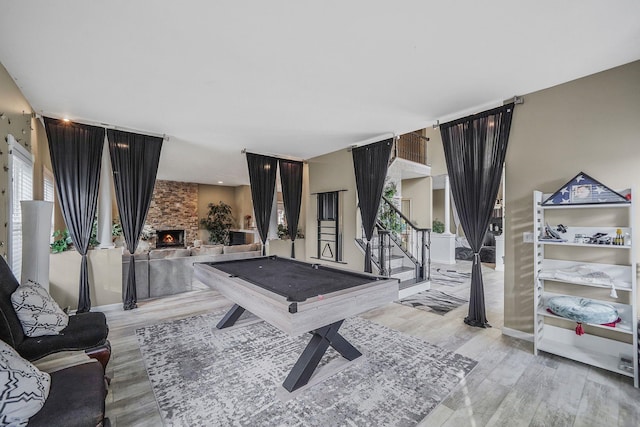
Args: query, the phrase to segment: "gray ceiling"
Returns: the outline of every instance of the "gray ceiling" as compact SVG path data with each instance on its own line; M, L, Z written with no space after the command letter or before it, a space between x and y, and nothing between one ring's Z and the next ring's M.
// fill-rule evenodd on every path
M27 1L10 0L0 3L0 59L37 113L80 121L101 123L170 136L163 149L158 178L228 185L247 184L248 178L242 148L257 152L308 158L359 143L430 126L434 121L474 112L517 94L524 94L640 59L640 0L546 0L526 2L508 0L464 1L244 1L87 1L83 0Z

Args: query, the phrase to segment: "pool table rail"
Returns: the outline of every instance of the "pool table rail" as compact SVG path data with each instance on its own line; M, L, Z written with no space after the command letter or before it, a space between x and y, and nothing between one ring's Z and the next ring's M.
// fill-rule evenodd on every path
M194 267L194 274L197 279L218 292L230 300L288 334L292 336L298 336L378 307L385 305L398 299L399 283L397 279L380 279L372 276L372 282L320 296L316 296L300 302L291 302L285 297L264 289L239 277L230 277L228 273L222 272L211 265L196 263ZM351 273L345 269L345 274Z

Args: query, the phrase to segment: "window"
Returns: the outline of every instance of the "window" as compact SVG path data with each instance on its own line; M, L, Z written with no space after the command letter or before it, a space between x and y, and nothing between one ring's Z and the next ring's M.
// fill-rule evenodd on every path
M22 262L22 214L20 201L25 200L33 200L33 159L31 154L28 150L18 143L12 135L8 135L9 153L9 171L11 179L9 198L9 230L8 234L9 242L9 253L8 251L9 264L16 278L20 281Z
M277 224L285 227L287 226L286 217L284 206L283 202L278 201L277 204Z
M54 178L52 172L45 168L43 173L44 181L44 201L54 202L55 194ZM55 215L52 210L51 226L50 235L50 242L53 243L53 233L55 230Z

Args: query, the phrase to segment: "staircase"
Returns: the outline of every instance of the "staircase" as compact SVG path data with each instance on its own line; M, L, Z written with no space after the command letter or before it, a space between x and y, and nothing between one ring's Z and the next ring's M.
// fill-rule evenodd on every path
M400 212L396 206L387 199L382 197L381 205L378 215L378 219L371 242L372 252L372 262L380 275L397 278L400 280L400 299L430 288L430 229L422 229L415 226ZM358 239L357 243L364 252L366 245L362 239Z
M415 266L405 266L404 261L405 257L400 255L391 255L389 262L390 270L390 277L398 278L401 282L407 282L411 281L415 282ZM376 259L377 262L377 256Z

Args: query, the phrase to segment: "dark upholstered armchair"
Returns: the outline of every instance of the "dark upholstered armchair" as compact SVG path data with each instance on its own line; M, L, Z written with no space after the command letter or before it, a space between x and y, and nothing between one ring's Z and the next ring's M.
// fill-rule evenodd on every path
M100 364L93 362L83 363L51 373L51 384L49 394L42 409L36 415L29 419L28 427L51 426L80 427L107 427L111 425L109 419L105 417L105 400L107 393L107 384Z
M111 350L109 341L107 340L108 328L104 314L100 312L90 312L69 316L68 326L57 335L51 335L36 337L27 337L24 333L20 322L11 302L11 295L19 285L4 258L0 256L0 339L10 345L23 357L28 360L33 361L57 352L72 350L84 350L89 357L96 359L102 364L103 373L110 358Z

